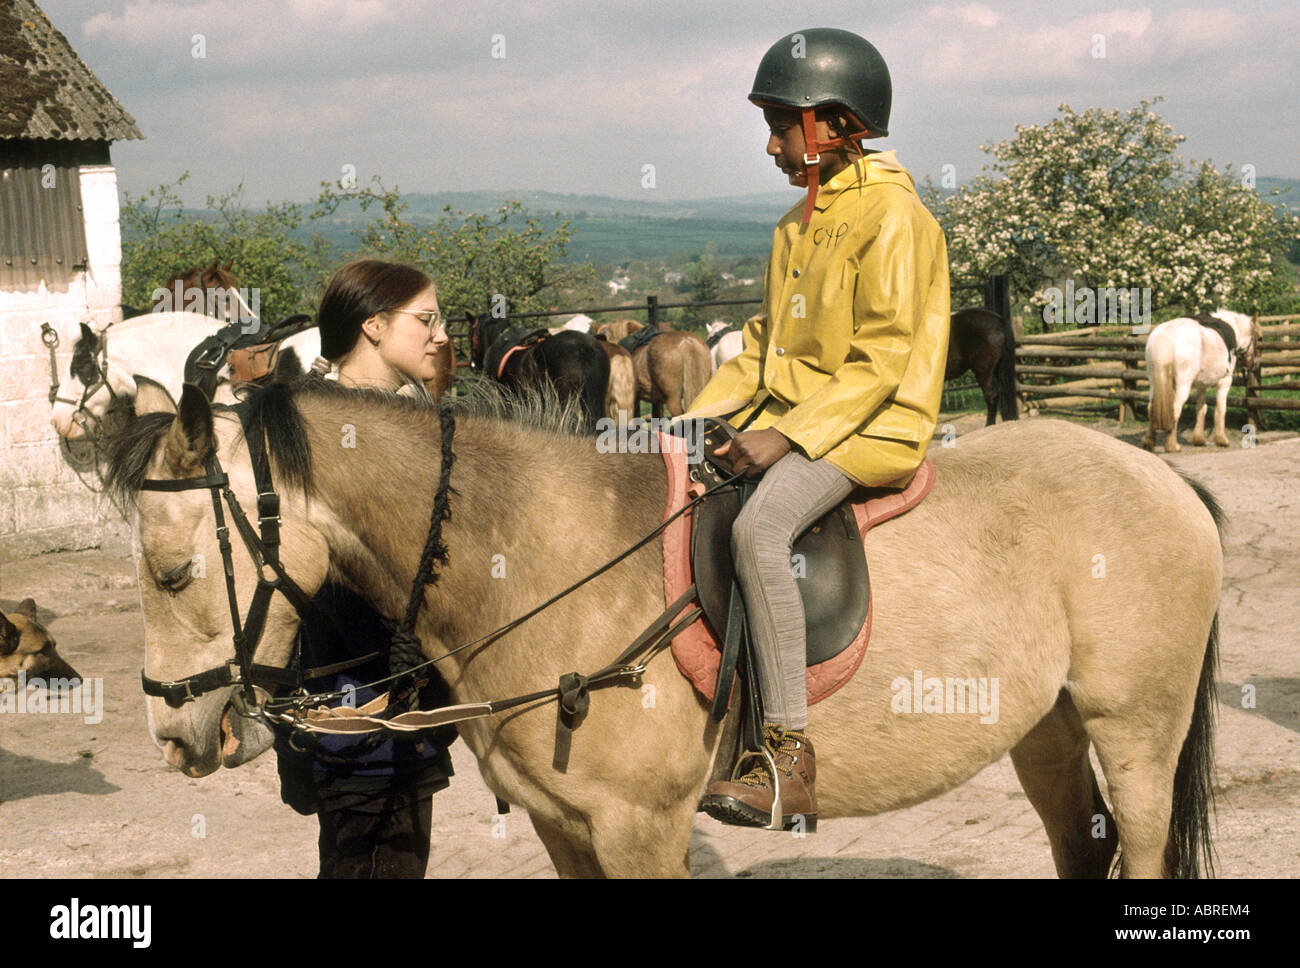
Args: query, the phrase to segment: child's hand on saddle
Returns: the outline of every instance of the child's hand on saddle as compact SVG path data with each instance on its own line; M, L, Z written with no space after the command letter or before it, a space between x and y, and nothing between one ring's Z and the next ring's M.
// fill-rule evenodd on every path
M770 429L744 431L715 451L714 455L726 458L733 472L747 471L747 477L757 477L792 450L790 441L778 431Z

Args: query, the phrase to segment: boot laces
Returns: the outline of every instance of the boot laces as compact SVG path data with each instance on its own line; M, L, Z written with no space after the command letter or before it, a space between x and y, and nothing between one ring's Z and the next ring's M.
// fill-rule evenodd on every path
M797 761L797 750L802 747L803 733L799 731L791 731L779 724L764 724L764 746L780 770L788 776L792 775L793 766ZM753 787L771 786L772 779L767 758L762 751L747 751L741 759L737 770L750 760L754 760L754 766L746 773L735 780L738 784ZM787 762L783 764L781 760L782 755L786 757Z

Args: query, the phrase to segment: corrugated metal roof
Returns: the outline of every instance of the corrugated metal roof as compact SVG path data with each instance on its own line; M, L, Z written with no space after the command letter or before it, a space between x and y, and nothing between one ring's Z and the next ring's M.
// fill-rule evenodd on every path
M0 139L42 139L112 141L144 138L134 121L32 0L0 0Z
M89 262L80 184L80 164L93 163L95 154L108 154L108 145L45 140L41 142L0 143L0 289L32 291L42 279L52 288L65 284Z

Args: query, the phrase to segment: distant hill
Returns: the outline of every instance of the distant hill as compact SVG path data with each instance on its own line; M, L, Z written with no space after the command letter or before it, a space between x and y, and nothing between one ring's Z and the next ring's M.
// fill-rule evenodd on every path
M1300 180L1260 176L1256 180L1256 188L1260 195L1269 203L1288 210L1292 215L1300 215ZM1280 193L1276 195L1272 194L1275 190Z
M511 200L521 202L544 227L556 224L555 214L573 223L574 233L567 255L568 260L621 263L629 260L661 257L683 252L698 253L711 241L722 259L767 255L776 222L803 194L795 191L677 201L630 199L530 191L477 191L473 192L411 193L404 196L409 206L405 215L413 224L429 224L443 216L445 207L468 214L494 212ZM348 248L370 216L362 215L358 204L343 204L327 221L311 226L341 247Z
M544 227L555 224L555 213L573 223L574 233L567 255L568 261L614 263L700 252L712 241L722 259L765 257L770 249L773 228L780 217L803 196L800 190L787 191L673 201L654 198L636 199L531 191L482 191L407 194L407 217L415 224L431 224L443 215L447 205L455 212L475 213L496 211L509 200L519 200ZM304 226L303 237L317 232L344 251L354 249L363 227L374 215L363 215L357 203L343 204L330 218ZM1300 180L1259 176L1256 188L1267 201L1300 215ZM213 219L214 214L199 210L186 210L188 216Z
M772 224L800 198L801 192L795 191L674 201L659 200L649 191L645 199L630 199L596 195L583 195L519 190L429 193L409 193L404 196L412 216L440 217L445 206L468 213L493 212L510 200L520 202L534 213L558 213L567 217L583 215L594 218L722 219L729 221L756 221ZM360 206L344 204L338 211L346 215L357 214Z

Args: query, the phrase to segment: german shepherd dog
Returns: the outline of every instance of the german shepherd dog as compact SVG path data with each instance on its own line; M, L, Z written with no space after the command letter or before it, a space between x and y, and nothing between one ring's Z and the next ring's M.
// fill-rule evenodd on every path
M24 672L26 680L42 679L48 684L55 680L62 680L61 684L70 689L80 685L81 678L74 668L57 653L55 639L37 619L37 608L33 599L27 598L20 603L16 611L8 614L0 612L0 679L17 679L20 671Z

